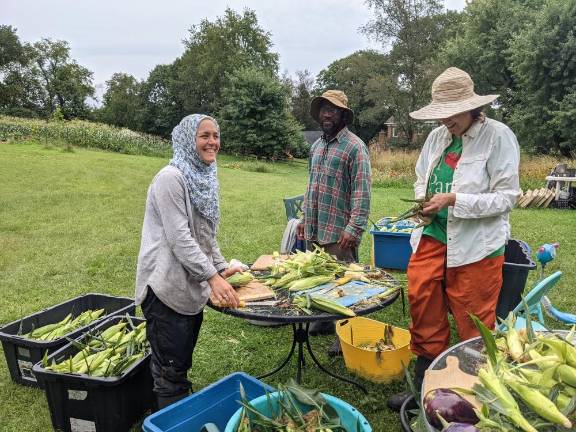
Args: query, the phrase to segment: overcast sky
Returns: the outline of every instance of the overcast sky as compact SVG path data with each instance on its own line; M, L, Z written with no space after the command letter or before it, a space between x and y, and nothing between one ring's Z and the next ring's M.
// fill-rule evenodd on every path
M182 40L188 36L188 28L206 18L211 21L222 15L227 6L238 12L248 8L255 11L261 27L272 34L273 50L280 55L280 71L292 75L299 70L309 70L314 76L332 62L361 49L381 49L380 45L368 39L357 30L374 16L362 0L141 0L0 0L0 24L15 26L21 41L34 42L43 37L66 40L70 45L72 58L94 73L94 85L102 84L116 72L127 73L144 80L156 65L170 63L183 53ZM445 0L446 8L462 10L466 0Z

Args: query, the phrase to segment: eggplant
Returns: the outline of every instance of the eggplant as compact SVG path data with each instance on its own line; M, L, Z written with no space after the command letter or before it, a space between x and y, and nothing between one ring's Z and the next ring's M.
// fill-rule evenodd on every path
M448 424L443 430L442 428L442 432L480 432L480 431L475 425L466 423L453 422L453 423Z
M440 388L431 391L427 393L424 399L424 408L427 419L429 423L439 429L442 429L443 425L439 417L440 416L449 423L463 423L471 425L476 424L479 420L474 410L473 405L454 391L449 389ZM458 431L461 429L453 429L453 431Z

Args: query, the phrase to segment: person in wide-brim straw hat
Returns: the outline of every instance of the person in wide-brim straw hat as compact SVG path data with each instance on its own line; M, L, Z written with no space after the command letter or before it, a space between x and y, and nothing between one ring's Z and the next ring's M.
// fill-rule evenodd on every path
M486 117L482 112L482 107L494 101L498 95L476 95L471 77L461 69L450 67L436 78L432 86L432 102L420 109L410 113L411 117L421 120L439 120L442 125L431 132L427 138L416 164L415 198L423 200L421 212L422 220L429 224L413 231L411 238L413 252L407 270L408 292L412 322L410 327L412 352L417 356L414 377L416 388L421 389L425 371L434 359L449 347L450 333L448 313L452 313L461 341L479 334L469 315L474 313L488 328L494 328L502 277L505 247L510 235L508 216L519 195L519 148L515 135L506 125ZM392 396L388 401L388 407L398 410L409 394L404 392ZM498 307L498 316L505 317L507 311Z
M432 87L432 102L428 105L416 111L410 113L411 117L418 120L440 120L487 105L494 101L500 95L477 95L474 91L474 84L470 76L462 70L454 67L450 67L434 80Z

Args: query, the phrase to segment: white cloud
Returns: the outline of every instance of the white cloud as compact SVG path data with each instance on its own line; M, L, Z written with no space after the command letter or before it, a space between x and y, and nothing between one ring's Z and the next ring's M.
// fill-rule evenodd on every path
M246 8L255 10L260 26L272 34L273 51L279 53L281 70L293 74L298 70L308 69L314 75L334 61L361 49L380 49L379 45L370 41L357 30L373 17L363 0L202 0L166 0L158 1L140 0L55 0L51 2L32 0L2 0L2 24L15 26L22 41L33 42L43 37L66 40L70 43L72 57L93 72L95 83L103 83L115 72L129 73L140 79L145 79L152 68L159 64L171 63L184 51L182 40L187 37L189 27L206 19L213 20L222 15L227 6L239 12ZM445 0L449 9L463 9L465 0Z

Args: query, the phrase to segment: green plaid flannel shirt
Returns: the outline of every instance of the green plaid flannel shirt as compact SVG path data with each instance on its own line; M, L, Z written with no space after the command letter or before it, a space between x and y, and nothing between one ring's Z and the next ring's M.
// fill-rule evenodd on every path
M309 161L309 180L303 204L303 219L305 230L305 236L307 240L325 244L337 242L343 229L359 240L366 227L370 209L371 170L368 149L361 139L351 132L345 127L328 143L322 135L311 147Z

